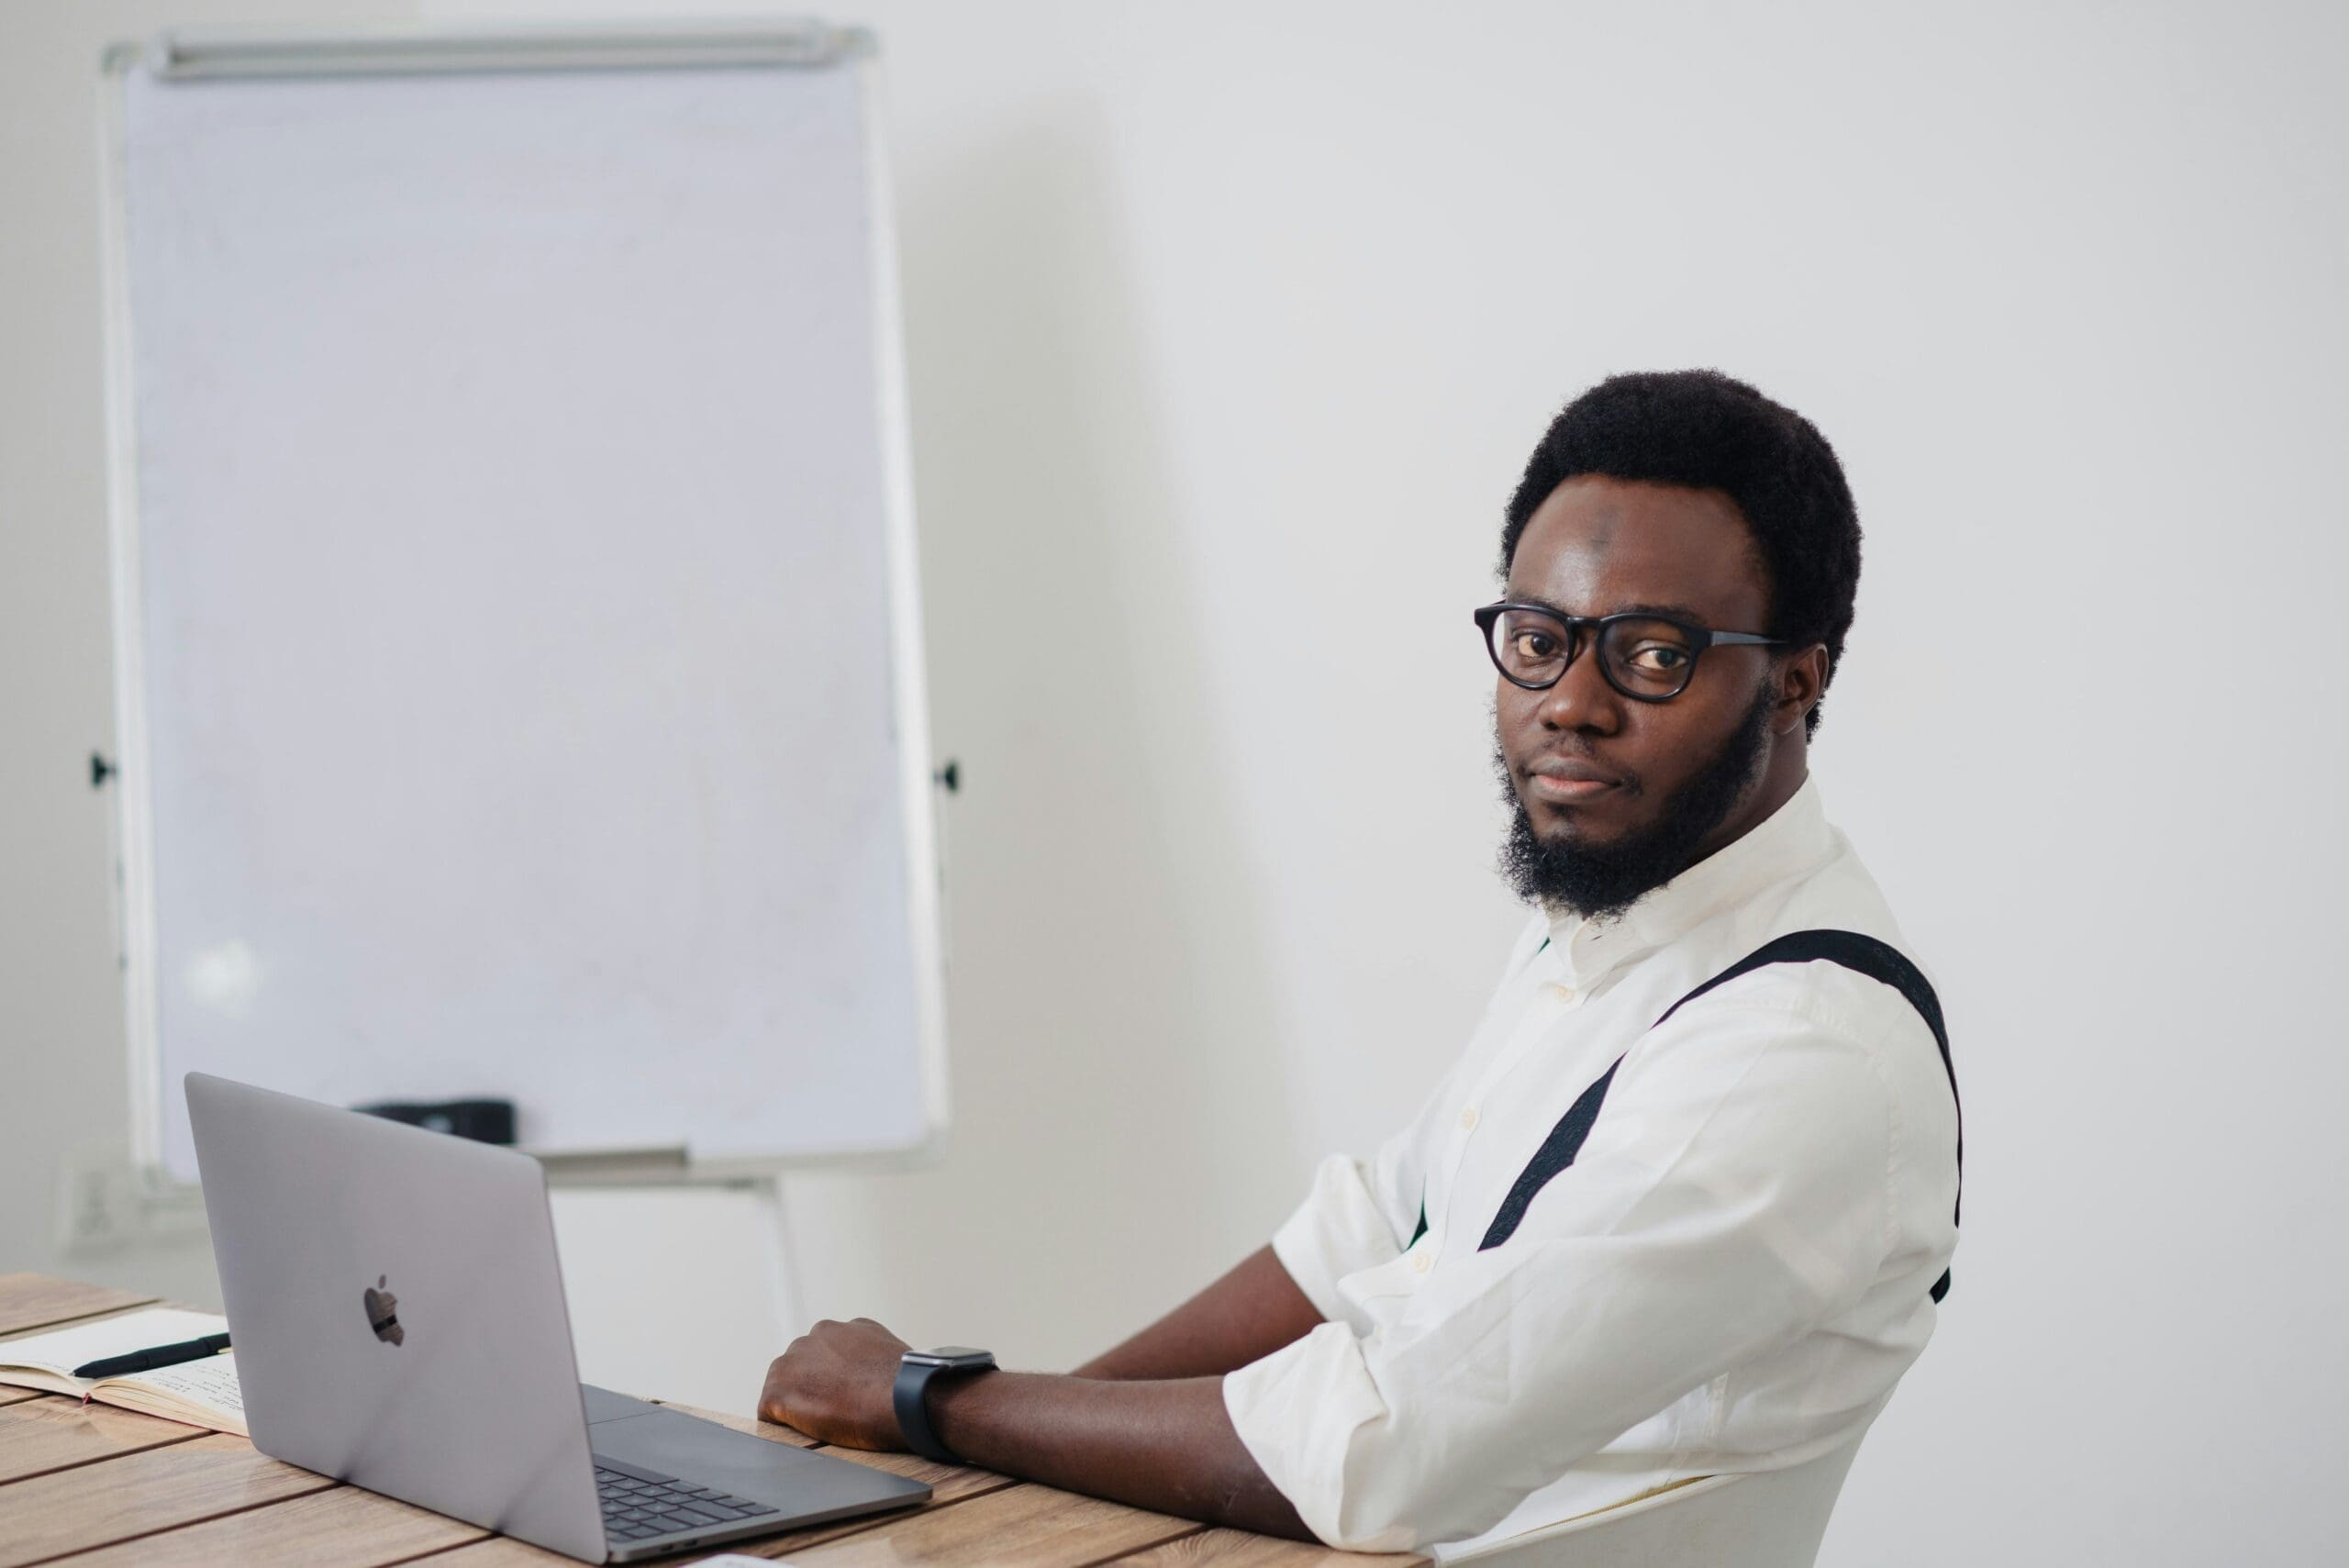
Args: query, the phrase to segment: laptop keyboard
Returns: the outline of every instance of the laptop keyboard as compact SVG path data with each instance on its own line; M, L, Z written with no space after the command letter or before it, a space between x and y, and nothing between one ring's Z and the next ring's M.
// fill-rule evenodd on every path
M600 1460L595 1469L607 1539L629 1542L677 1531L777 1513L776 1507L632 1467L624 1472Z

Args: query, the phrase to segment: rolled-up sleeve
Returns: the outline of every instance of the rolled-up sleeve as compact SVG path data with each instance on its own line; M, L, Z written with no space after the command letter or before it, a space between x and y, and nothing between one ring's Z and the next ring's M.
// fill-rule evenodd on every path
M1467 1538L1491 1528L1531 1493L1721 1372L1795 1340L1860 1299L1890 1247L1895 1102L1867 1040L1817 1010L1721 999L1684 1008L1627 1057L1576 1162L1547 1184L1509 1240L1482 1251L1475 1233L1429 1237L1435 1262L1399 1317L1366 1333L1334 1320L1225 1379L1225 1405L1246 1447L1317 1536L1336 1548L1386 1551ZM1326 1317L1338 1272L1397 1255L1360 1166L1330 1161L1276 1251Z
M1370 1173L1356 1158L1341 1154L1327 1157L1317 1169L1308 1195L1271 1239L1275 1253L1294 1282L1325 1319L1337 1320L1345 1317L1336 1283L1348 1274L1389 1262L1400 1254L1401 1243L1373 1192Z
M1454 1074L1446 1073L1409 1123L1383 1141L1368 1162L1344 1154L1329 1155L1317 1168L1306 1196L1271 1239L1275 1253L1298 1287L1326 1320L1345 1320L1350 1316L1337 1283L1347 1275L1389 1262L1399 1255L1416 1226L1423 1185L1428 1129L1435 1108L1446 1101Z

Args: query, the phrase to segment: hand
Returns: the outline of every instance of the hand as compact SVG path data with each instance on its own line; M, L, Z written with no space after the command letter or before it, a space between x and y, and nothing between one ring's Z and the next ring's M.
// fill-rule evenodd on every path
M821 1320L769 1365L757 1411L763 1418L786 1424L819 1440L864 1450L898 1451L905 1447L894 1409L893 1386L907 1343L870 1318L851 1321Z

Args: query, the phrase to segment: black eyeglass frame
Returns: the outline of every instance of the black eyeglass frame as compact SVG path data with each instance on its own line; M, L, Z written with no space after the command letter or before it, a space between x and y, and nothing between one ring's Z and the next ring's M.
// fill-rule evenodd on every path
M1667 702L1686 693L1705 650L1715 645L1776 647L1793 646L1791 640L1753 633L1718 630L1666 615L1637 610L1596 617L1564 615L1544 605L1503 600L1479 607L1473 613L1488 656L1502 677L1523 689L1539 691L1553 688L1579 656L1576 635L1584 627L1594 628L1586 647L1598 651L1612 624L1630 621L1661 622L1686 635L1689 642L1689 661L1679 684L1665 694L1643 693L1631 690L1617 677L1605 656L1597 654L1598 668L1610 687L1628 699L1650 703ZM1517 677L1507 667L1494 639L1494 627L1500 616L1511 610L1539 615L1566 628L1566 654L1557 675L1545 682L1531 682Z

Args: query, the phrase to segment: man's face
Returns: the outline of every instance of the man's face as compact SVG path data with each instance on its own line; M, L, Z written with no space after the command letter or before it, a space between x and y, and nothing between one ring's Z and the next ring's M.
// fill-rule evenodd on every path
M1700 656L1687 689L1662 704L1632 701L1608 684L1586 635L1586 644L1553 687L1533 692L1497 679L1497 717L1499 761L1521 815L1505 858L1521 892L1591 914L1611 913L1743 832L1759 814L1756 784L1787 717L1776 703L1769 649L1714 646ZM1642 608L1720 630L1765 631L1769 609L1765 579L1744 521L1732 502L1720 492L1583 475L1559 485L1529 520L1511 565L1504 597L1584 617Z

